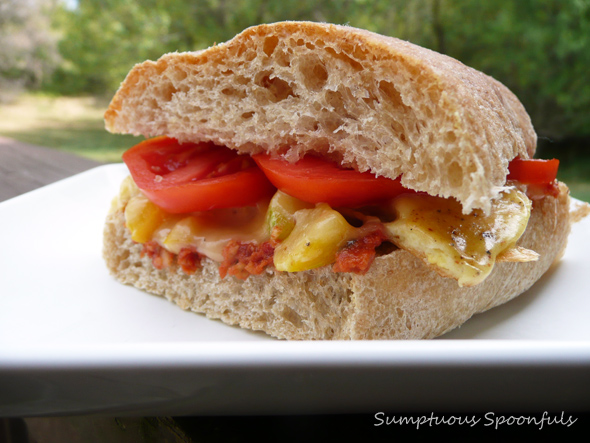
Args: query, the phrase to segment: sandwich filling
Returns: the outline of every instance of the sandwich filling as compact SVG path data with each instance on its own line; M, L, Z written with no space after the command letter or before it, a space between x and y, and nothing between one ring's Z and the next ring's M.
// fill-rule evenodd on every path
M330 265L334 272L366 273L376 257L403 249L423 260L442 276L455 279L460 286L473 286L483 281L491 272L496 261L529 261L538 259L536 252L517 247L517 242L525 230L533 206L525 191L534 188L536 197L553 192L555 177L545 163L534 168L535 173L519 171L511 176L504 191L493 203L489 214L477 209L464 215L461 206L455 199L433 196L403 188L398 181L342 168L330 160L307 157L294 164L260 154L252 158L209 144L180 144L173 139L163 137L140 143L123 156L132 174L123 183L111 210L124 212L125 222L133 240L143 245L143 251L157 268L176 267L189 274L196 272L204 258L218 262L221 278L230 275L243 279L271 268L285 272L299 272Z

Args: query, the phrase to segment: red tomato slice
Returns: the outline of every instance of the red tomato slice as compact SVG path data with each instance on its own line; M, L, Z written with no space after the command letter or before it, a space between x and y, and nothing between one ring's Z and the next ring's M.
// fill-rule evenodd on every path
M240 207L254 204L264 197L270 197L276 190L249 156L241 155L225 147L216 146L211 143L188 143L180 144L177 140L167 137L157 137L139 143L124 153L123 158L136 184L152 202L171 213L185 213L208 210L217 208Z
M559 164L559 160L555 159L548 160L534 159L522 159L518 157L509 162L509 174L507 177L508 180L515 180L525 184L549 184L555 181L557 174Z
M403 187L399 179L394 180L384 177L377 177L368 171L363 173L350 169L344 169L332 161L312 156L306 156L294 164L280 158L273 158L266 154L256 154L253 158L269 179L277 188L290 195L304 201L311 203L324 202L333 207L357 207L375 203L389 199L406 192L413 192Z

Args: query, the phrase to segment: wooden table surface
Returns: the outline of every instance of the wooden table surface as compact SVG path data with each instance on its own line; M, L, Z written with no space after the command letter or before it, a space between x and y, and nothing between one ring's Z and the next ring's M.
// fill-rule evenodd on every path
M8 199L100 165L101 163L72 154L56 150L24 143L0 136L0 202Z

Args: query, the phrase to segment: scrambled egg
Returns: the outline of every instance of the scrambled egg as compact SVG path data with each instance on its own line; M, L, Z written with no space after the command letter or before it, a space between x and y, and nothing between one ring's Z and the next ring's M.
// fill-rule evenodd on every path
M455 199L444 199L421 194L405 194L392 201L397 217L393 222L385 223L393 243L417 256L435 267L439 274L456 279L460 286L472 286L482 282L490 273L498 256L513 247L526 228L530 215L531 203L524 193L515 189L510 189L494 202L490 214L486 216L482 211L476 210L467 215L462 214L462 208ZM536 259L534 252L530 259Z

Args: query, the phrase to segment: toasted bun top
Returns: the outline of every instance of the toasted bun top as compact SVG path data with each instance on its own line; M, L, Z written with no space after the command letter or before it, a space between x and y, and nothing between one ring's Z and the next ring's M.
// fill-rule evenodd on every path
M247 29L229 41L198 52L165 54L156 62L149 61L136 65L130 72L113 99L104 117L108 131L148 136L166 135L185 141L209 140L247 153L264 151L281 154L294 161L309 150L334 157L344 165L392 178L402 175L402 183L408 188L460 200L466 213L474 208L489 210L490 202L505 183L509 161L515 157L531 158L536 148L536 135L524 107L506 87L494 79L451 58L404 41L345 26L304 22L281 22Z

